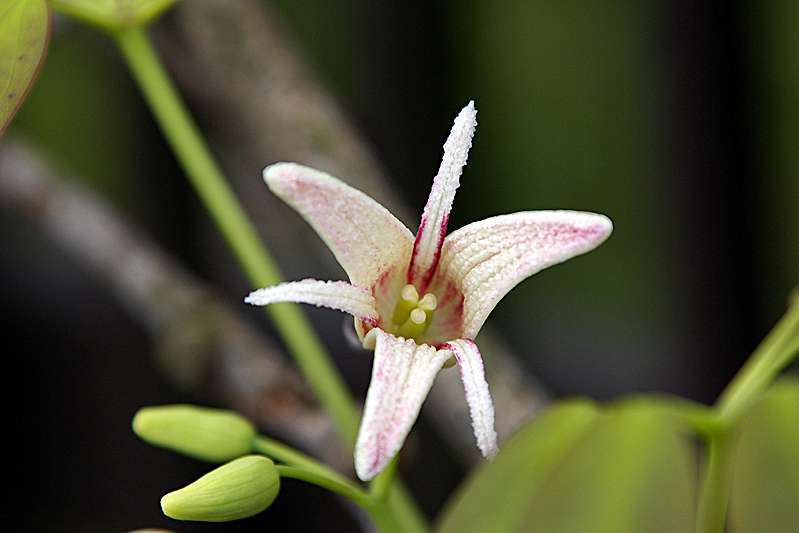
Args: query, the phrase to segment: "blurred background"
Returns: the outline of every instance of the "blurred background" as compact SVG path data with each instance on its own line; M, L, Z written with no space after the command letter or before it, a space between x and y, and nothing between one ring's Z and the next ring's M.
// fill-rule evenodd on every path
M452 229L492 215L520 210L560 208L602 212L615 221L614 236L597 251L535 276L505 297L488 322L536 385L553 399L576 394L604 400L635 392L668 392L711 403L783 311L788 294L799 278L799 149L799 2L578 1L400 2L263 2L270 20L292 44L392 181L384 186L412 208L404 220L414 231L454 115L471 98L477 103L479 126L450 224ZM32 529L103 531L162 525L184 531L211 530L208 526L173 524L159 513L159 496L202 474L208 467L141 443L130 430L130 419L139 406L186 401L222 406L221 399L175 386L156 361L150 331L96 275L17 209L0 209L3 293L2 322L6 337L6 379L23 383L13 430L25 443L21 474L32 495L28 516ZM92 188L253 325L272 335L261 315L239 303L250 288L180 171L110 39L79 23L56 16L48 57L34 88L2 143L26 140L54 171ZM298 216L273 208L259 170L282 156L279 150L243 156L231 107L268 132L270 123L260 100L244 101L228 75L236 61L203 70L196 44L210 33L202 29L201 13L212 1L180 3L153 28L167 63L225 169L239 183L250 213L267 208L285 224L303 228ZM433 517L467 470L448 450L430 417L421 420L405 474L427 513ZM357 527L352 515L333 497L310 486L288 483L273 508L257 518L213 530L259 529L291 519L299 530L350 531ZM307 310L360 400L368 383L371 358L346 344L339 313ZM287 278L337 276L330 259L310 254L298 243L275 242ZM258 49L258 18L243 33L221 23L208 48L235 59L237 47Z

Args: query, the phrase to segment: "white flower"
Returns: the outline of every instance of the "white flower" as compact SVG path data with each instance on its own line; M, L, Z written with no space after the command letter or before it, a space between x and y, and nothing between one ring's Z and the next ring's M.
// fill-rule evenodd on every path
M310 280L286 283L252 292L244 301L256 305L292 301L334 308L354 315L356 330L365 347L375 350L372 377L355 451L355 470L361 480L369 480L383 469L402 446L439 371L451 357L458 363L478 447L486 458L497 452L493 405L486 381L481 356L474 339L491 311L509 290L532 274L595 248L611 234L612 221L600 214L570 211L531 211L498 216L473 223L447 235L447 223L476 125L476 109L471 101L456 118L444 148L444 155L415 236L382 205L330 175L293 163L277 163L264 169L264 179L272 191L297 210L320 235L346 272L351 283Z

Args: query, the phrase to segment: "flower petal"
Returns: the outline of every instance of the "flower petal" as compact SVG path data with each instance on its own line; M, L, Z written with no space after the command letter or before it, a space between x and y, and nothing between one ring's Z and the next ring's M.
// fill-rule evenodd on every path
M420 292L424 292L434 274L439 260L441 247L445 237L449 215L457 189L459 186L462 167L466 165L467 158L476 126L476 110L471 100L456 117L451 131L444 145L444 155L438 172L434 179L431 191L424 209L414 244L410 267L408 273L408 282L416 285Z
M470 224L454 232L447 237L442 250L441 264L437 273L436 283L455 283L464 297L462 330L460 336L466 338L475 338L487 317L504 295L521 281L543 269L594 249L608 237L612 230L612 223L606 216L592 213L569 211L531 211L499 216Z
M474 432L477 442L477 446L485 457L493 457L497 452L497 435L494 424L495 416L494 406L490 394L488 384L485 378L484 367L480 352L477 346L473 341L466 339L460 339L445 343L440 346L440 350L450 350L458 364L467 402L469 407Z
M268 166L263 173L265 182L274 193L299 212L320 236L333 253L353 284L371 288L380 275L393 265L401 264L403 269L408 262L412 248L413 234L385 208L368 196L326 173L293 163L278 163Z
M368 321L377 321L378 314L375 308L375 301L370 291L342 281L323 281L310 279L300 281L283 283L272 287L259 289L251 293L245 298L245 302L253 305L262 306L282 302L289 302L304 303L339 310Z
M355 468L359 479L366 481L378 474L401 448L440 369L450 355L447 351L440 352L428 345L417 345L413 340L400 338L376 328L367 333L367 341L375 341L375 353L371 380L355 450Z

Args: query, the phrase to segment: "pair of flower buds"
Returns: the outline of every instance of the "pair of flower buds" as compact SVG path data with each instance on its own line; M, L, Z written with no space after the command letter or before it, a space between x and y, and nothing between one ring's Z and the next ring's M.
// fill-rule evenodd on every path
M280 477L272 460L262 455L252 455L253 444L258 434L251 423L234 412L187 405L169 405L144 408L138 411L133 420L133 431L148 443L175 451L206 462L223 464L185 487L167 494L160 500L163 513L173 519L212 522L224 522L253 516L269 507L279 493Z

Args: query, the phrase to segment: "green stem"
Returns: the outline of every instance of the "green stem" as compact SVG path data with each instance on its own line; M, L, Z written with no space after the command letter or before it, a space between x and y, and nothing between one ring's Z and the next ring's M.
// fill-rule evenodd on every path
M291 447L264 436L257 436L253 442L253 450L290 466L300 467L306 470L314 472L329 479L344 483L351 483L349 480L331 468Z
M423 533L428 531L428 526L423 516L419 512L402 483L385 483L386 495L381 498L376 497L374 493L365 494L368 500L368 511L381 531L392 531L414 533ZM353 485L350 481L334 470L314 459L286 445L263 436L257 436L253 442L253 450L268 456L289 466L297 467L316 476L315 478L325 478L331 483L342 485ZM374 492L374 484L380 476L372 483ZM326 485L316 483L328 489ZM314 483L311 479L304 480ZM363 502L356 501L360 506Z
M730 432L725 430L718 433L709 440L709 452L702 483L695 533L723 533L724 529L731 480L732 462L732 440Z
M668 416L691 429L698 434L707 438L717 432L723 426L714 408L678 397L666 395L649 394L633 397L628 397L623 401L624 405L634 404L636 409L647 410L659 414Z
M708 448L708 456L703 477L695 533L723 533L725 524L732 471L734 423L756 401L778 374L799 352L799 305L792 304L783 317L750 357L744 366L720 396L715 407L719 423L705 434Z
M722 420L728 423L734 422L760 395L764 391L777 375L797 354L792 345L799 337L799 305L792 305L774 328L758 347L743 367L721 395L717 403L717 408Z
M283 465L276 465L276 468L281 477L285 477L304 481L319 486L349 499L368 511L373 505L373 501L368 494L350 482L342 481L321 475L314 471L299 467Z
M221 232L254 288L280 283L281 275L214 160L209 150L159 59L143 27L131 27L113 34L120 49L154 116L187 176ZM268 307L267 311L277 330L323 407L331 417L343 441L350 447L354 445L358 430L359 412L339 374L332 364L321 342L298 307L292 304L277 304ZM409 532L426 531L424 518L403 487L397 485L388 500L390 510Z
M385 501L388 497L398 466L398 454L391 461L388 465L372 482L370 488L370 495L377 500Z
M368 494L356 486L350 481L325 465L302 453L283 444L263 436L257 436L253 443L254 450L286 464L277 466L281 476L302 480L319 486L346 497L366 510L382 532L421 532L426 531L426 524L418 522L416 517L412 514L396 514L391 512L392 505L378 498L373 494ZM393 507L398 507L396 500Z
M254 287L269 286L280 282L281 276L277 267L261 242L254 227L247 217L219 169L153 48L144 28L135 27L115 33L117 44L165 136L189 179ZM344 441L350 445L354 442L358 425L358 412L342 380L331 363L320 341L296 305L280 304L266 308L284 342L294 357L321 403L333 420Z

